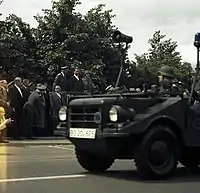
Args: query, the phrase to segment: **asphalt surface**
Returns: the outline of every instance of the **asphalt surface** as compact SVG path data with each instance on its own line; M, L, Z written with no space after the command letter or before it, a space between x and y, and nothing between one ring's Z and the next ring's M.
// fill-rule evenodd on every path
M116 161L109 171L102 175L91 175L81 168L76 161L74 154L74 149L72 145L48 145L36 146L26 145L22 147L4 146L0 146L0 193L86 193L145 193L149 192L156 193L190 193L188 192L199 193L200 189L200 172L196 173L190 173L184 168L180 168L171 179L163 181L141 181L137 175L134 164L130 161Z

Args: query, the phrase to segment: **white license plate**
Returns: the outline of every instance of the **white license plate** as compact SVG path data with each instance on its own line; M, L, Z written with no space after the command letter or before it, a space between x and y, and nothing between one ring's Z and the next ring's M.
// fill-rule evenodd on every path
M79 128L70 128L69 133L69 137L73 138L77 138L90 139L95 139L96 131L96 129Z

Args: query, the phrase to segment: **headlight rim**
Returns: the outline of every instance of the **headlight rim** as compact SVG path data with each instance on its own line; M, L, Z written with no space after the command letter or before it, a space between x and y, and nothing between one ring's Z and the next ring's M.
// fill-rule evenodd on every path
M119 111L118 111L118 106L115 105L111 107L109 111L109 119L110 119L110 121L112 121L112 122L117 122L119 117ZM114 119L111 116L116 116L116 118ZM116 113L114 114L114 113ZM113 111L113 112L112 111ZM115 111L115 112L114 111ZM111 112L112 112L112 113ZM114 113L113 113L114 112ZM113 113L113 114L112 113Z
M60 121L66 121L67 119L67 107L66 106L62 106L59 110L58 115ZM62 116L66 117L64 118L60 117ZM61 112L62 111L64 112Z
M115 123L120 122L132 121L134 118L136 114L135 109L133 108L123 108L122 106L118 105L114 105L110 108L109 112L109 116L110 120L111 121ZM116 118L112 119L111 114L112 114L111 111L115 111L115 115L114 113L112 116L116 116L114 117Z

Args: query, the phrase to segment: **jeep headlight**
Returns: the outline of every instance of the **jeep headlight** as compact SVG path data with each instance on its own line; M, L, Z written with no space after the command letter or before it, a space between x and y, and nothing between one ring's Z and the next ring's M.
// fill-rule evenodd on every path
M135 110L132 108L125 108L125 109L122 107L118 105L114 105L109 111L109 117L112 122L124 122L128 120L133 120L136 114Z
M109 117L112 122L117 122L118 120L118 111L117 107L114 106L110 109L109 113Z
M64 106L60 108L59 113L59 118L61 121L65 121L67 118L67 110L66 106Z

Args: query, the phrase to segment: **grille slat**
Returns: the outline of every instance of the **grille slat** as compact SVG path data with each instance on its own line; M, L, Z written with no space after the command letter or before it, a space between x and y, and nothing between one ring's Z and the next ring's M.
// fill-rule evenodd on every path
M82 113L70 113L70 115L82 115L84 114ZM95 115L95 113L86 113L83 115L87 115L85 116L90 115Z
M69 122L74 123L82 123L83 121L83 120L72 120ZM95 123L95 121L89 121L85 120L84 119L84 123Z
M99 124L95 123L94 116L97 111L98 113L100 109L96 107L71 107L69 112L70 120L70 126L73 128L98 128L99 126Z

